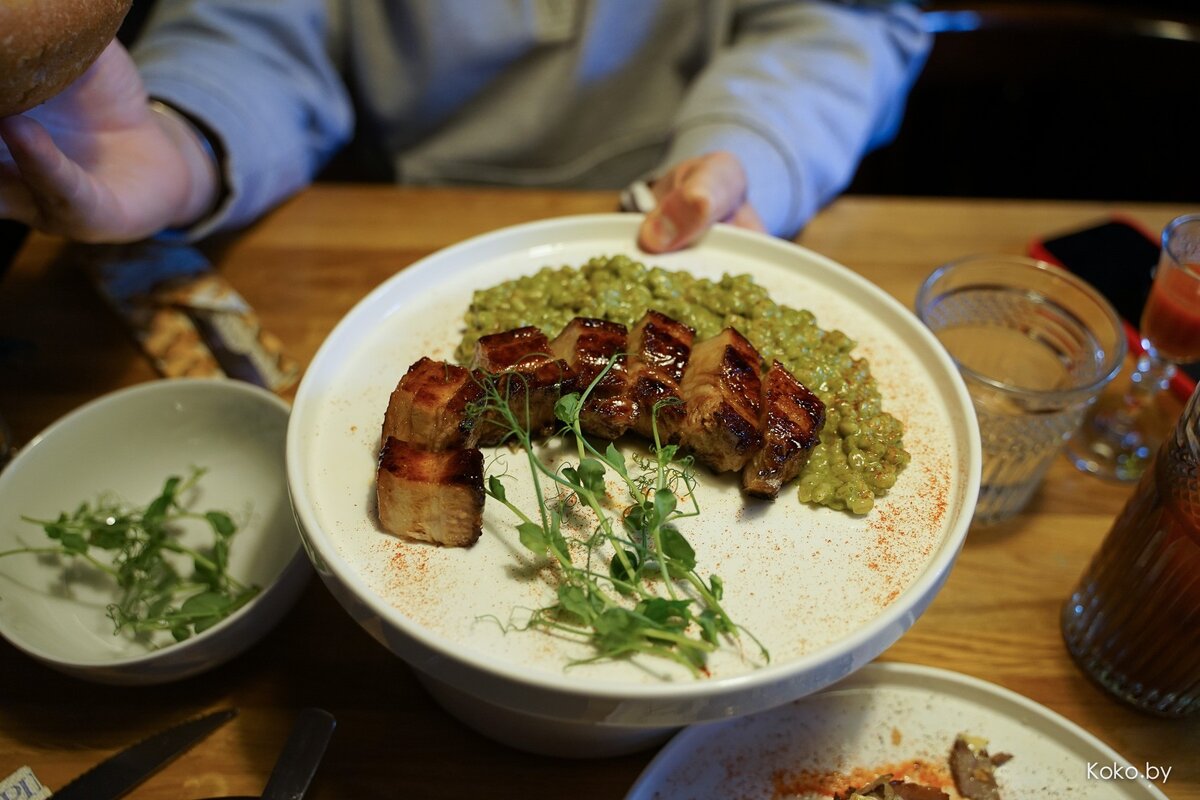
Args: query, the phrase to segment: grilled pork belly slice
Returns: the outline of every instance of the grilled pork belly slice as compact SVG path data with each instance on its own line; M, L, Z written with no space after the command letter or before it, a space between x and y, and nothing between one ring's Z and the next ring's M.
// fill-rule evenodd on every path
M680 385L692 351L695 333L691 327L654 310L648 310L629 333L628 343L630 356L628 366L630 388L629 395L636 409L633 429L641 436L653 441L653 429L652 422L655 405L661 401L670 400L680 401ZM657 424L660 440L664 443L672 441L684 417L681 401L674 404L662 406L657 413Z
M470 406L481 399L484 393L479 381L464 367L423 357L411 366L390 396L383 424L381 442L390 436L433 451L474 446L478 437L475 418L470 414Z
M694 346L680 385L680 395L684 402L684 417L678 432L678 442L693 452L697 459L719 472L741 470L763 441L759 427L762 404L761 357L746 338L733 328L726 328L717 335Z
M398 536L454 547L469 547L481 536L485 495L483 487L483 453L474 447L435 451L390 436L385 439L379 458L377 481L377 498L379 519L385 530Z
M627 344L627 328L621 324L593 318L574 318L550 344L552 354L566 363L571 374L562 387L562 394L576 392L583 394L602 371L603 376L588 395L580 412L581 429L586 433L610 440L619 438L632 426L638 409L630 397L626 350ZM605 371L612 359L612 366Z
M518 420L535 436L551 433L555 426L554 407L560 395L562 382L569 376L568 364L552 355L549 339L538 328L530 326L484 336L477 341L472 362L473 368L497 377L497 387ZM491 415L485 415L479 422L479 443L485 445L498 444L507 429Z
M777 359L772 364L763 379L762 406L760 424L763 440L762 446L752 455L742 474L742 486L748 494L774 500L782 486L795 478L803 467L817 442L825 421L825 406L817 396L795 378Z

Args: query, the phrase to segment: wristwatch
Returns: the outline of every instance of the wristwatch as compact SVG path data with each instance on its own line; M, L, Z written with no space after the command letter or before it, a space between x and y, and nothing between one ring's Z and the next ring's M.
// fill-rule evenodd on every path
M643 180L635 180L623 189L620 194L620 209L627 212L648 213L655 209L657 202L649 183Z

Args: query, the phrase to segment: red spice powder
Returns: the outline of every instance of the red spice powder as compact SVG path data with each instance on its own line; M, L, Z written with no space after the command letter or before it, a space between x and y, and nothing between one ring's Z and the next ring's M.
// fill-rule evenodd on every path
M403 541L389 542L392 552L390 559L393 570L407 579L425 574L429 567L426 547L416 543Z
M779 799L806 794L822 794L831 796L852 787L862 787L884 774L890 774L893 779L907 780L947 791L954 784L947 766L919 759L883 764L870 768L862 767L846 772L820 772L811 770L789 771L779 771L772 776L772 798ZM893 730L893 738L899 732Z

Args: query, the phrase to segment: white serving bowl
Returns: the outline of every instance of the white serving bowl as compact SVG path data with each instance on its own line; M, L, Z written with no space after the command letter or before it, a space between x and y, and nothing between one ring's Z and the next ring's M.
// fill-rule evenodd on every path
M17 648L54 669L93 682L127 685L164 683L192 676L228 661L258 641L293 604L311 573L288 501L283 459L289 406L268 391L233 380L172 379L149 382L103 396L62 417L24 446L0 476L0 553L17 547L51 544L40 527L21 518L52 519L108 492L132 504L144 505L157 496L169 475L187 476L193 466L207 469L194 492L193 511L226 510L240 526L232 541L228 572L242 583L260 586L261 592L245 606L210 629L176 644L166 633L150 641L115 634L105 608L116 599L116 583L96 569L69 559L21 554L0 558L0 633ZM184 528L182 541L202 547L212 543L212 535L203 522Z
M780 705L825 687L868 663L908 629L940 589L966 535L979 486L980 448L976 420L962 380L939 344L909 311L874 285L826 258L774 238L719 225L694 249L641 260L707 277L749 272L781 304L814 310L822 327L842 329L857 341L884 393L885 408L903 419L912 463L871 513L862 517L798 503L793 485L774 503L747 500L730 478L700 474L701 516L684 521L684 532L696 550L701 575L715 570L725 580L724 608L772 651L770 664L755 666L730 646L711 657L704 679L655 661L566 665L591 653L584 647L535 632L503 631L498 623L516 610L552 603L553 589L528 577L538 569L517 543L507 509L489 500L484 513L484 536L471 548L439 548L388 536L376 522L374 488L380 424L395 382L419 356L451 360L473 290L550 266L579 265L599 254L636 253L637 216L599 215L565 218L500 230L441 251L399 273L360 302L327 337L299 387L288 430L288 480L297 519L318 573L351 615L384 645L407 662L446 709L487 735L529 751L566 756L605 756L649 747L683 725L737 716ZM506 493L520 508L536 508L522 460L499 450L487 453L488 463L511 473Z

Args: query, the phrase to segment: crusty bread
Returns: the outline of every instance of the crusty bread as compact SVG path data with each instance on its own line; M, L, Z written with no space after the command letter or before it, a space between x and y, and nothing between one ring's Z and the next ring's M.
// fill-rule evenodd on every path
M21 113L49 99L86 71L113 38L130 7L132 0L0 0L0 117Z

